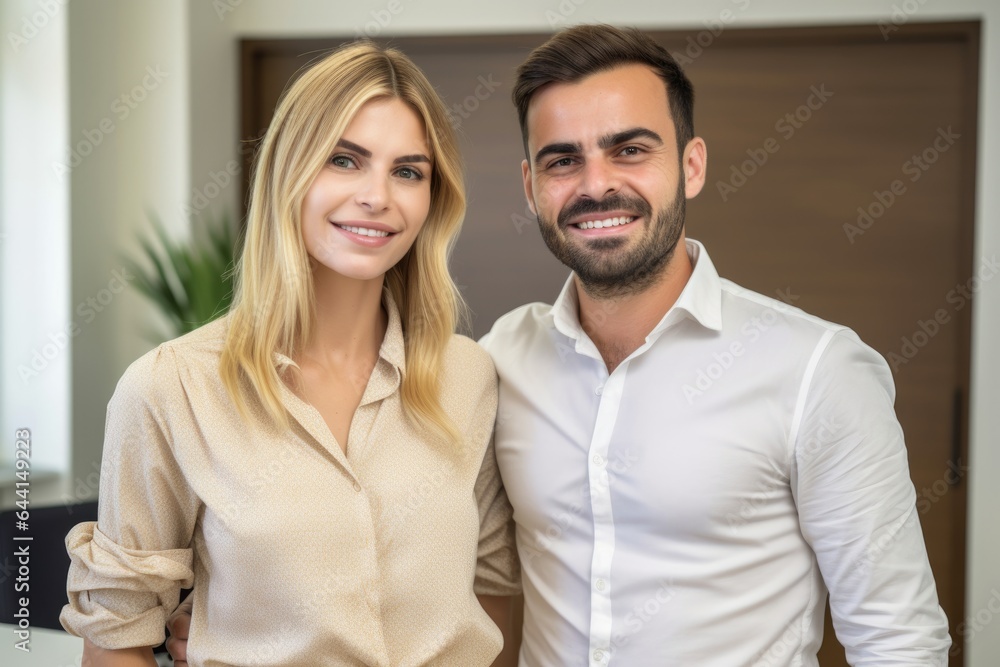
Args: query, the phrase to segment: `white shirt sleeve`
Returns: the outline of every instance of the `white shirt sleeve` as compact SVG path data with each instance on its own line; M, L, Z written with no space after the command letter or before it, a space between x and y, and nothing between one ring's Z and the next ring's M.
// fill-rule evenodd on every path
M851 665L946 665L950 641L946 617L940 607L920 528L915 492L910 479L902 430L893 410L895 392L891 373L883 358L860 340L854 332L844 329L822 339L803 384L792 431L792 489L797 505L802 534L813 549L829 592L835 630Z

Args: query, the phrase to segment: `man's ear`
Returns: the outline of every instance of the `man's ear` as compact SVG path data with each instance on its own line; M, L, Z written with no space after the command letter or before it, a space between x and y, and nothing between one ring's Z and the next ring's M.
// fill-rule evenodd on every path
M538 215L534 202L532 176L530 165L527 159L526 159L521 162L523 184L528 206L534 215Z
M685 197L689 199L694 198L703 188L707 174L707 147L704 140L698 136L690 140L685 148L682 160L683 175L685 180Z

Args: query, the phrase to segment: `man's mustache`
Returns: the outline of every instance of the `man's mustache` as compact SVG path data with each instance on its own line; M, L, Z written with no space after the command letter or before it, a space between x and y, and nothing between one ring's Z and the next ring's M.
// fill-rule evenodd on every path
M557 219L557 223L560 228L567 226L569 220L578 216L595 213L600 213L612 211L629 211L640 217L650 218L652 212L651 207L647 201L639 197L628 196L620 194L612 194L600 200L588 199L579 199L568 205L561 210Z

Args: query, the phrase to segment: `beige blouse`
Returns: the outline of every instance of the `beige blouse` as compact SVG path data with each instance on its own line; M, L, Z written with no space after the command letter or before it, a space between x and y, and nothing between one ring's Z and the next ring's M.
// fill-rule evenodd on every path
M447 350L442 375L442 405L465 437L461 450L425 443L403 417L399 382L406 369L399 312L387 296L389 323L377 362L350 427L346 456L315 409L284 387L282 399L292 418L292 429L282 432L268 425L259 410L250 421L241 419L216 370L228 319L219 320L153 350L128 367L109 405L101 479L99 521L77 525L65 540L72 560L61 623L67 630L105 648L152 646L164 641L164 621L177 604L180 588L195 585L188 654L191 666L240 665L474 666L490 664L502 647L502 636L474 595L512 595L520 590L510 507L499 477L491 439L497 398L495 370L487 353L466 337L454 336Z

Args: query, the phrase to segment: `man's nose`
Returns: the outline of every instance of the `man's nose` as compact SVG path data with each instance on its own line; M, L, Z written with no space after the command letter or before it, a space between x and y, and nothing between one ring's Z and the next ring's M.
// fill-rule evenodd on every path
M596 200L603 200L606 196L618 192L621 187L621 181L618 169L613 165L602 159L588 160L583 167L581 180L577 195Z

